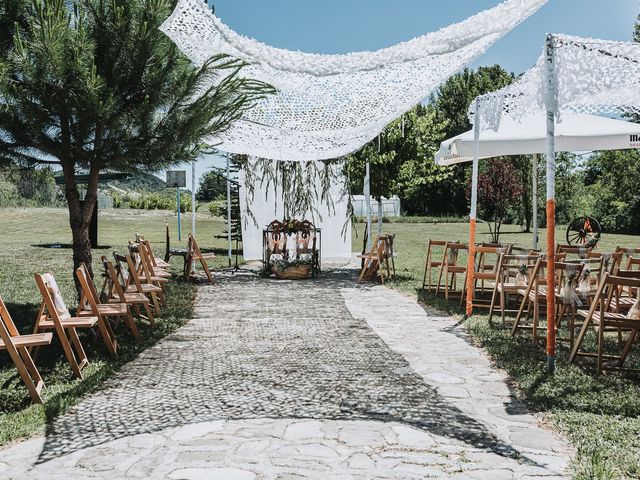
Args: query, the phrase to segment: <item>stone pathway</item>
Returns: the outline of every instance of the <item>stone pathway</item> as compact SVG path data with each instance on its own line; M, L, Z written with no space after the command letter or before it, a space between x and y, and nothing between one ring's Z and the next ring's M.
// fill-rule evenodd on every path
M454 320L435 311L426 311L410 299L385 287L354 287L351 272L328 272L316 281L280 282L241 274L221 278L218 285L200 288L195 319L129 364L101 390L55 421L44 438L24 442L0 453L0 478L145 478L247 480L257 479L422 479L427 478L490 479L560 478L566 471L570 450L562 440L542 428L510 392L504 375L494 370L482 352L473 346Z

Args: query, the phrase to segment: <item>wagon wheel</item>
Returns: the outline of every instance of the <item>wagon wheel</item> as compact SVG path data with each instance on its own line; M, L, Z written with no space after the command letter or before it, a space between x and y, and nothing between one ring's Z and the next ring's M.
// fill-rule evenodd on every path
M567 229L566 238L568 245L578 245L597 244L601 236L602 229L598 220L592 217L580 217L573 220Z

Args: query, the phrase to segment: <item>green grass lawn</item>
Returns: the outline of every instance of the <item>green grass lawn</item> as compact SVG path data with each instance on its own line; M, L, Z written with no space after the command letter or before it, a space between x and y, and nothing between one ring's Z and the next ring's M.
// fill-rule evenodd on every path
M101 341L90 338L86 331L81 334L91 364L82 372L86 378L82 381L72 379L70 368L56 339L51 346L42 348L37 363L46 385L43 391L45 406L31 404L30 398L6 352L0 352L0 445L43 432L47 421L65 411L84 395L98 388L103 381L128 361L191 318L196 286L177 277L168 284L167 306L153 330L144 322L140 323L142 341L136 343L122 324L116 333L120 347L117 362L110 359ZM72 242L66 209L0 209L0 292L15 322L23 333L30 333L34 324L40 299L34 278L35 273L51 272L55 275L67 304L72 311L77 303L72 274L72 251L67 248L43 248L44 244ZM177 241L177 218L169 213L110 210L101 212L99 227L99 248L93 251L94 267L98 273L98 263L102 254L111 257L112 251L126 252L127 241L134 238L134 233L141 233L151 241L156 255L163 256L165 248L165 221L169 222L172 238L172 246L186 248L186 235L190 231L191 217L184 215L182 243ZM202 248L226 249L224 240L214 240L224 229L223 222L203 213L198 215L198 235ZM176 259L173 271L180 272L180 259ZM226 256L221 256L217 266L226 265ZM101 288L101 278L96 285Z
M575 365L567 364L568 350L566 346L560 346L556 375L547 375L544 348L532 348L530 339L524 334L514 338L496 322L490 326L486 315L478 314L465 322L477 342L485 348L497 366L507 371L516 381L524 399L532 410L547 415L552 424L566 434L576 448L577 456L574 465L574 477L580 479L603 479L640 478L640 378L611 373L596 379L592 364L585 362ZM441 223L437 224L395 224L384 224L384 232L396 233L395 247L398 279L390 284L395 288L418 297L423 302L441 307L462 319L462 312L457 301L447 305L442 299L424 294L421 290L428 239L468 241L468 227L464 224ZM616 246L640 247L640 237L634 236L604 234L597 250L604 252L612 251ZM521 232L518 226L506 226L501 241L527 247L531 245L532 235ZM640 346L636 346L634 353L627 360L628 366L640 368ZM489 241L487 225L478 225L478 241ZM362 250L362 237L353 239L354 250ZM564 243L565 230L559 227L556 239ZM543 247L546 233L543 229L539 234ZM358 225L358 230L363 231L363 225ZM460 262L466 261L461 255Z
M556 376L546 375L544 349L533 347L524 335L514 339L498 325L489 325L486 315L478 315L465 322L475 339L489 352L498 367L505 369L516 381L531 410L546 414L551 422L568 436L576 447L575 477L581 479L640 478L640 379L613 374L597 378L589 365L568 365L566 347L560 349ZM47 385L44 394L46 407L32 404L5 352L0 354L0 446L42 432L50 419L66 410L86 394L100 387L101 383L121 366L190 318L196 285L176 279L170 283L168 300L169 306L155 330L141 324L144 341L138 344L131 340L127 330L122 327L117 333L120 343L120 359L115 362L109 359L100 342L84 337L91 364L85 371L85 381L71 380L71 372L57 344L42 350L38 363ZM75 306L75 294L71 273L71 250L43 248L43 244L71 242L66 210L41 209L25 210L0 210L0 292L23 332L31 331L40 299L32 275L50 270L56 275L68 305ZM384 230L397 234L396 243L398 278L390 285L463 318L457 302L446 306L443 301L424 294L421 289L428 238L467 241L468 231L466 224L446 223L394 223L384 225ZM186 241L177 242L176 217L166 212L112 211L101 212L99 237L102 247L94 251L94 261L114 250L124 252L128 241L136 232L144 234L151 241L157 256L164 252L165 220L169 222L173 246L184 248ZM227 263L225 239L213 239L225 229L222 221L203 213L198 216L198 236L202 247L220 249L219 267ZM608 252L618 245L640 246L640 237L604 234L599 249ZM531 245L531 234L521 233L519 227L505 225L502 240L525 246ZM363 225L359 224L353 240L354 251L361 250ZM478 241L490 239L485 225L479 225ZM628 361L640 367L640 356L637 351ZM183 225L185 236L190 228L190 217L185 215ZM558 229L558 239L564 239L564 231Z

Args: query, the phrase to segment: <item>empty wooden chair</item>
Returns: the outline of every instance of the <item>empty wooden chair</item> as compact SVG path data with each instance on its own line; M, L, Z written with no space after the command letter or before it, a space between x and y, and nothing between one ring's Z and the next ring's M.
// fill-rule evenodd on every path
M569 361L574 362L577 357L585 357L596 358L596 369L598 376L606 369L638 372L638 370L624 368L624 362L636 339L640 330L640 271L620 270L615 276L605 273L589 310L580 310L579 313L585 320L572 350ZM611 302L614 297L614 292L620 289L629 289L636 292L636 301L630 310L626 313L612 311ZM628 334L628 340L621 345L621 350L617 355L605 354L605 334L609 331L624 332ZM596 352L585 350L585 337L590 328L594 328L597 335L597 345ZM615 361L617 365L609 365L607 361Z
M92 329L99 324L99 317L72 317L69 312L63 300L54 277L50 272L45 274L36 274L35 279L43 299L34 328L34 334L42 333L51 330L55 330L69 364L75 377L83 379L81 371L89 362L77 333L77 329ZM106 347L109 348L109 342Z
M137 318L146 318L152 326L156 325L149 297L143 293L133 292L125 292L126 282L120 270L120 266L117 267L104 256L101 259L105 274L105 284L103 288L107 302L116 303L125 303L136 312ZM146 317L140 312L140 307L145 309Z
M463 283L466 275L466 263L463 264L459 263L459 253L462 251L468 252L468 245L457 242L447 242L444 249L442 264L439 275L436 290L436 296L440 293L441 288L444 289L445 300L448 300L451 294L457 294L462 295L463 286L459 289L457 288L458 282L458 277L462 276Z
M215 285L215 281L207 262L216 258L215 253L202 253L194 237L189 233L188 250L188 259L189 269L191 270L191 265L198 260L201 264L210 283Z
M162 259L154 255L152 247L150 242L143 236L139 234L135 234L135 242L138 243L144 244L150 256L153 265L160 268L167 269L171 267L170 263L166 262Z
M114 259L125 281L124 293L136 293L145 295L150 299L154 307L156 315L161 315L160 297L162 294L162 289L155 285L148 283L143 283L140 278L137 272L137 268L134 261L130 255L124 256L118 254L114 252Z
M509 309L509 296L513 296L517 298L518 291L528 287L532 272L540 255L512 255L502 254L499 260L497 270L497 278L492 295L491 304L489 314L489 321L490 323L496 310L500 312L503 326L506 324L506 313L517 314L519 303L515 308Z
M21 335L15 325L1 297L0 298L0 350L6 350L14 364L33 401L37 403L43 403L41 392L44 386L43 380L31 357L30 350L33 347L38 347L48 345L52 342L52 332L27 335Z
M101 302L89 272L84 263L81 263L80 267L76 271L76 276L81 288L81 295L77 314L80 316L99 317L101 321L105 323L107 327L109 335L113 336L112 343L117 346L116 340L108 320L111 318L116 321L116 325L119 320L123 318L135 338L139 338L139 332L137 326L129 309L129 305L125 302L118 303L114 302L101 303Z
M552 293L556 296L562 285L563 274L567 268L563 262L567 254L555 254L556 266L555 272L548 272L546 255L543 255L538 258L534 267L527 286L518 290L518 296L522 298L518 312L512 328L512 336L515 336L519 330L531 331L532 335L532 342L535 346L538 341L538 330L546 330L546 326L540 324L540 305L546 305L547 291L547 275L555 275L555 283L557 291ZM582 266L573 264L570 268L580 274L582 270ZM544 308L542 312L547 312ZM525 322L530 319L530 323Z
M425 271L423 279L422 289L430 293L431 291L435 289L435 284L433 281L433 273L435 268L438 273L443 265L442 257L444 248L448 241L433 240L429 239L427 247L427 253L425 267Z
M162 269L153 267L145 248L143 244L129 243L129 249L130 255L136 266L136 271L142 283L148 283L160 287L163 292L158 296L164 305L166 298L166 286L171 276L169 273Z
M362 255L357 256L363 260L362 269L357 281L358 284L365 280L374 280L379 276L383 285L385 280L385 274L382 268L382 263L386 257L386 241L382 236L378 236L374 241L372 250Z
M509 254L511 248L510 244L505 246L477 246L474 253L475 257L473 262L474 270L474 279L472 303L472 308L484 308L491 309L492 303L491 298L481 298L479 294L484 294L487 288L491 293L495 290L498 274L498 270L500 258L503 254ZM467 277L470 272L466 272L461 298L461 305L465 304L467 292ZM477 287L480 281L480 288Z

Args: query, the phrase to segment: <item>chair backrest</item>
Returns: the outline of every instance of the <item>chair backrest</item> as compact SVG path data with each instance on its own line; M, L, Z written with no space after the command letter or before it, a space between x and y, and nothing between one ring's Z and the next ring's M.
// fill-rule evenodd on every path
M444 249L443 256L443 265L448 266L453 266L457 265L458 256L460 250L468 250L468 245L458 242L447 242Z
M49 273L35 275L36 282L43 299L43 304L40 310L42 314L39 316L38 321L44 316L50 317L56 326L62 328L62 321L72 317L63 299L53 274Z
M540 250L539 250L512 245L510 249L510 252L515 255L537 255L541 253Z
M586 245L572 245L558 244L556 249L556 253L564 253L570 255L576 255L580 258L587 258L588 253L592 251L594 247Z
M154 277L153 266L151 259L145 244L143 243L138 245L138 253L140 260L140 265L143 277L147 279Z
M125 287L133 284L138 292L142 294L142 286L137 271L137 267L131 255L124 256L113 252L114 259L125 282Z
M505 254L509 254L511 249L511 245L501 246L492 245L490 246L482 245L476 247L474 251L475 258L474 261L474 268L476 272L486 272L488 269L495 273L498 271L501 256Z
M622 252L624 256L629 257L636 257L640 255L640 247L627 247L617 246L615 251L618 252Z
M615 275L604 274L602 278L594 299L594 305L592 305L592 310L598 303L603 312L614 310L611 306L614 299L619 300L621 292L626 291L633 295L638 295L640 292L640 271L636 270L618 270Z
M112 262L108 260L106 256L102 256L101 259L103 266L106 281L108 286L107 291L107 301L115 292L120 302L125 303L125 296L123 286L126 286L126 282L123 276L119 275L120 267L119 265L117 269Z
M99 298L90 274L85 264L82 262L76 271L76 276L81 287L81 292L79 305L79 309L90 311L95 315L99 315L98 308L98 304L100 303Z
M518 278L518 274L522 275L524 283L528 283L532 275L534 269L539 258L539 255L519 255L505 254L501 254L497 265L498 281L503 284L508 282L513 278Z
M625 269L628 270L640 270L640 256L636 257L632 256L628 258Z
M383 242L383 246L382 259L389 259L393 256L394 252L394 246L395 234L384 234L380 237Z

